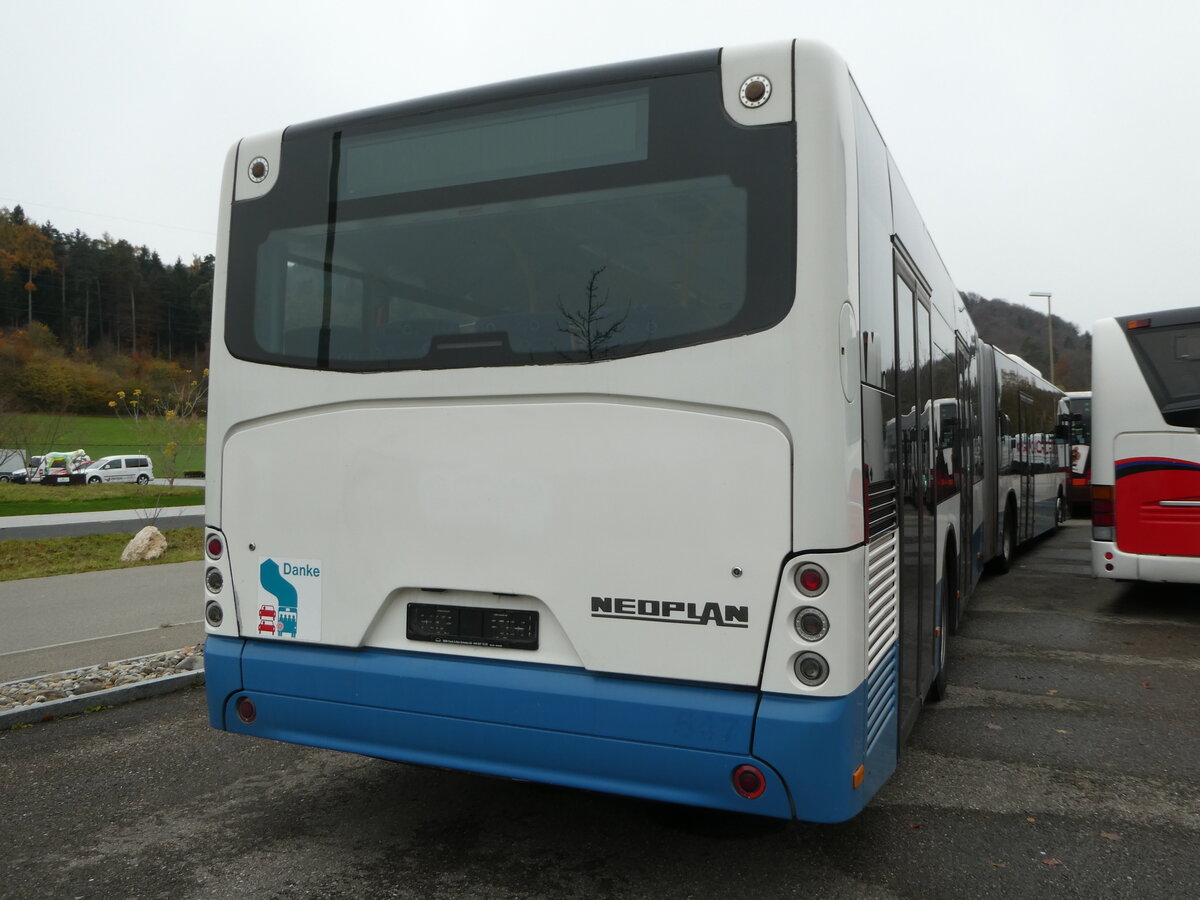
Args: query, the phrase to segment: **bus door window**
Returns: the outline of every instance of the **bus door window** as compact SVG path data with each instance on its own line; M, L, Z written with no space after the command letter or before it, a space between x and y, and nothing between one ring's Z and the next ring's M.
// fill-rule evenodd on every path
M932 380L930 315L925 303L930 292L899 248L895 257L895 296L896 300L899 481L901 489L900 558L900 736L902 741L914 722L923 696L922 686L928 683L932 665L933 566L934 568L931 470L932 452Z

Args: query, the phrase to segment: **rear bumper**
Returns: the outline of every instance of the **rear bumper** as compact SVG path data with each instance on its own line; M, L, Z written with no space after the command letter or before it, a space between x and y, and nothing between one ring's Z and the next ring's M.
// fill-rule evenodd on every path
M1119 550L1115 542L1093 540L1091 544L1092 552L1092 572L1095 577L1123 580L1134 580L1150 582L1200 583L1200 557L1163 556L1125 553Z
M393 760L766 816L833 822L853 817L896 765L894 749L878 754L865 786L854 789L853 772L863 761L865 686L840 699L800 698L705 686L597 676L581 670L366 649L351 650L209 636L206 649L206 676L210 721L213 727L250 735ZM744 764L756 765L768 780L765 792L755 800L742 797L732 788L732 771ZM257 716L249 725L239 718L234 704L244 696L254 701Z

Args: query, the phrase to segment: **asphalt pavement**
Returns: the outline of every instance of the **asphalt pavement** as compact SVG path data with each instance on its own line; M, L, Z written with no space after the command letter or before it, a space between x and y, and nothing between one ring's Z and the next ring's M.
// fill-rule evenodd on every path
M969 900L992 898L1197 898L1200 884L1200 608L1194 586L1120 584L1091 578L1088 523L1074 522L1021 553L1007 576L985 576L949 646L948 697L923 711L888 784L856 819L837 825L784 823L392 762L210 729L202 690L181 691L27 728L0 730L0 898L214 897L377 898L741 897Z

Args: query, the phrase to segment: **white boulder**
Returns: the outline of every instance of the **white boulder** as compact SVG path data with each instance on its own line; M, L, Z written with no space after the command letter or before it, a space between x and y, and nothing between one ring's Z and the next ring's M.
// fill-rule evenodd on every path
M121 560L126 562L152 560L158 558L164 553L168 546L166 538L157 527L151 525L143 528L133 537L122 552Z

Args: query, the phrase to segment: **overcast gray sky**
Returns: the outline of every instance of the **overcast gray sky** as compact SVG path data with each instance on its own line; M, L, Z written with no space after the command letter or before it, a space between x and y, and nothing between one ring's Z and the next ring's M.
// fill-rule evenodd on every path
M6 125L0 144L0 207L20 203L34 220L150 246L168 261L214 252L216 212L224 152L240 137L331 114L514 77L682 51L793 37L823 40L845 56L959 289L1046 308L1031 291L1052 291L1055 313L1087 329L1099 317L1200 303L1195 281L1200 183L1195 158L1200 146L1200 4L1192 0L947 2L886 0L779 0L675 2L664 0L500 0L285 2L73 2L6 0L0 6L5 35Z

